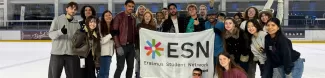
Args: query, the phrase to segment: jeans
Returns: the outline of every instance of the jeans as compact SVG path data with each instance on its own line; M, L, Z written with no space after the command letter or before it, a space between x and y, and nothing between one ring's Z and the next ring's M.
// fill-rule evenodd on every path
M109 78L109 73L111 61L112 56L101 56L100 59L100 68L98 76L98 78Z
M292 78L301 78L303 73L304 67L304 59L298 58L300 59L298 59L294 62L294 66L291 72L292 76ZM285 75L284 66L279 66L281 67L275 68L273 70L273 78L285 78Z
M128 45L124 45L120 46L122 47L124 51L124 55L120 56L117 53L117 59L116 57L117 63L117 68L114 75L114 78L120 78L120 76L124 68L125 62L126 60L127 65L126 78L132 78L134 65L134 61L135 53L134 44L126 44Z

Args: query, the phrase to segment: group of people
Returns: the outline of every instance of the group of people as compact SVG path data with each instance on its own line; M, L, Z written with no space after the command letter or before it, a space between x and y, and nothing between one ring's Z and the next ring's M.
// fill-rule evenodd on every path
M256 64L260 67L262 78L301 78L303 70L303 59L300 58L300 53L293 49L291 41L281 32L281 23L283 15L283 0L278 0L278 11L275 19L273 13L269 10L274 0L269 0L261 13L254 7L249 7L243 14L239 12L231 18L226 18L225 14L216 12L216 10L211 10L207 11L206 5L200 5L199 8L194 4L189 4L186 9L189 16L178 16L177 7L174 3L169 4L167 8L163 8L162 11L158 12L154 15L149 9L142 5L137 8L136 13L133 13L135 5L134 0L127 0L124 5L125 10L119 13L114 16L109 10L103 12L100 19L97 18L95 9L91 6L84 6L81 10L82 21L73 18L77 11L78 4L74 2L69 2L65 9L66 13L54 18L49 31L49 35L52 40L52 47L48 75L49 78L60 78L64 66L67 78L108 78L112 56L116 53L117 67L114 74L114 78L120 78L126 62L127 66L126 73L126 78L132 78L134 66L134 59L136 59L136 64L135 68L136 78L140 78L140 62L139 39L139 29L143 28L159 32L172 33L186 33L197 32L209 29L213 29L215 33L214 50L214 64L215 78L255 78ZM193 77L200 77L202 74L202 70L198 68L193 70ZM198 9L200 14L197 14Z

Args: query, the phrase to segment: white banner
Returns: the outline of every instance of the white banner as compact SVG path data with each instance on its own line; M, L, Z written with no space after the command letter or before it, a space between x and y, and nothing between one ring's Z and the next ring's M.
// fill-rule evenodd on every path
M25 14L25 6L21 6L21 11L20 20L24 20Z
M213 30L211 29L200 32L188 33L165 33L148 30L141 28L140 31L140 72L140 76L144 78L192 78L192 72L194 68L201 68L203 71L203 78L213 78L214 67L213 62L214 38L215 36Z

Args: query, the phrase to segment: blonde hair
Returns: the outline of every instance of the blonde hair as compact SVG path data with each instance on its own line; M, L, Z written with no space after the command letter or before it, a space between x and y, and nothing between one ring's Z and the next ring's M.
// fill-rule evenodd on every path
M188 4L187 8L185 9L188 11L190 10L188 9L194 7L197 11L197 6L194 4Z
M207 6L203 5L200 5L200 7L203 7L207 9Z
M139 5L136 11L135 16L138 17L139 15L138 16L139 13L139 9L141 8L145 8L143 9L147 10L145 6L144 5L140 5L140 7Z

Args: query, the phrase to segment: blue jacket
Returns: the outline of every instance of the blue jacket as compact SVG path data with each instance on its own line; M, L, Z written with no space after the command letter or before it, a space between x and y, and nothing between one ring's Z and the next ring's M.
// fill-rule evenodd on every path
M225 30L224 25L224 23L222 22L218 22L214 25L216 26L210 25L212 24L208 21L206 21L205 24L205 29L209 29L213 27L214 27L215 33L214 49L214 54L215 58L217 56L222 52L223 52L223 42L221 32L223 32Z

